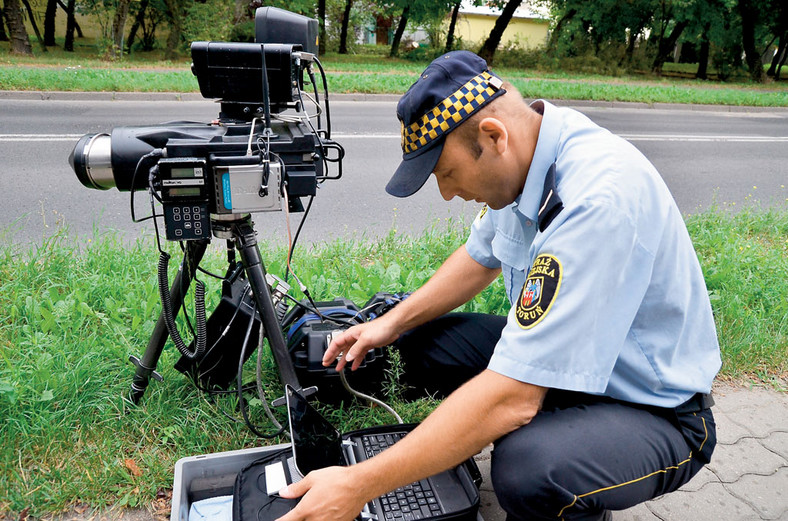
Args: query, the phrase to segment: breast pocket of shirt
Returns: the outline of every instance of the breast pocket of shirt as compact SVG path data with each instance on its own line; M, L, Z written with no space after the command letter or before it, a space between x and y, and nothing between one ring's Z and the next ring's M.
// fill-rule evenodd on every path
M525 271L529 264L529 247L524 244L524 241L518 239L504 234L498 233L492 242L493 255L501 261L501 266L505 287L510 304L514 303L525 279Z

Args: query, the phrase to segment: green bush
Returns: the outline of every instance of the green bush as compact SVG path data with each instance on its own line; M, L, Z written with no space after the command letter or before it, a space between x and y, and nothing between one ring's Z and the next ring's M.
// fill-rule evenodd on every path
M229 39L234 42L248 42L252 43L255 42L255 24L254 20L248 20L234 25L231 29Z
M430 62L436 58L443 54L443 48L435 48L424 45L420 45L415 48L413 48L404 43L400 56L408 61L419 62Z
M544 50L542 47L534 48L527 48L520 46L512 46L496 51L494 65L497 67L502 67L518 69L539 69L544 67Z
M378 56L383 57L388 56L389 46L385 45L377 44L358 44L353 47L354 54L358 55L369 56Z
M234 0L206 0L205 4L196 2L188 6L183 28L183 37L187 47L191 42L208 40L219 41L228 41L232 32L235 4Z

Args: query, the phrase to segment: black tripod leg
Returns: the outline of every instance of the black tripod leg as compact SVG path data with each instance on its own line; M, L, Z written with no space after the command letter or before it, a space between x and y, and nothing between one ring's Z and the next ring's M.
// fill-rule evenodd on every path
M277 319L270 290L265 278L266 274L257 243L255 233L249 216L240 223L234 226L234 234L236 238L237 247L259 312L261 317L266 337L268 338L272 352L278 368L282 384L288 384L297 389L301 389L285 343L280 324Z
M129 398L134 404L138 404L142 398L148 385L151 376L160 380L161 378L155 370L167 339L168 335L163 313L161 312L146 349L141 359L132 356L128 359L137 366L131 386ZM183 294L190 284L197 267L207 248L209 241L187 241L184 256L184 260L171 286L170 291L173 315L177 316L183 301ZM188 269L183 268L188 265Z

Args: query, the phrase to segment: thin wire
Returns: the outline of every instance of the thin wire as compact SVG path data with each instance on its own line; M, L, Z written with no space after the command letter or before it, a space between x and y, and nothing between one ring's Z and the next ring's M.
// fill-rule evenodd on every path
M314 60L320 71L323 84L324 92L324 98L325 108L327 127L327 132L326 137L330 139L331 131L330 106L328 93L327 80L325 72L319 59L316 56Z
M381 407L394 416L399 424L403 423L402 419L393 408L382 401L369 395L359 392L349 386L343 370L339 372L340 379L343 385L348 392L357 397L377 405Z
M357 325L363 322L351 322L347 319L337 318L333 317L330 313L326 315L322 315L315 305L315 307L311 307L296 299L288 294L284 296L293 302L293 303L307 311L316 315L326 321L330 321L339 324L349 326ZM351 316L350 319L362 318L356 312L356 315Z
M290 224L289 199L287 190L286 189L282 191L284 200L286 226L288 242L288 251L292 252L293 243L292 238ZM287 273L291 273L299 285L302 293L306 287L301 281L291 266L291 256L289 253L286 262ZM318 310L317 313L320 317L320 313ZM310 301L311 303L311 298L309 297Z
M305 96L315 105L317 112L314 114L309 114L304 108L302 116L296 115L281 114L273 115L272 118L278 121L285 122L305 122L306 120L317 119L324 113L322 108L314 98L306 91L301 90L301 95Z
M257 391L265 412L268 417L280 433L284 433L290 436L290 433L281 425L273 414L268 404L262 384L262 355L264 348L264 328L262 323L259 329L258 348L258 352L256 368L256 381Z
M299 225L292 243L289 249L288 254L288 259L287 261L289 266L289 264L293 254L301 232L304 224L309 213L313 202L316 196L310 196L310 198ZM287 282L287 278L288 272L286 272L285 277L285 282Z
M257 427L250 422L246 408L246 403L243 397L243 392L242 377L245 352L253 327L255 315L257 311L256 302L255 302L243 342L239 359L237 377L238 404L247 427L257 436L267 439L271 439L281 434L284 429L279 425L277 432L273 434L265 434L259 431Z
M144 160L150 157L162 156L162 149L155 149L140 158L135 168L132 178L130 201L130 210L132 221L136 223L145 221L153 218L155 214L138 220L135 215L134 204L134 199L136 179L140 166Z
M254 135L254 130L256 122L258 118L253 118L253 119L250 126L250 134L249 136L246 155L251 157L252 153L252 139Z

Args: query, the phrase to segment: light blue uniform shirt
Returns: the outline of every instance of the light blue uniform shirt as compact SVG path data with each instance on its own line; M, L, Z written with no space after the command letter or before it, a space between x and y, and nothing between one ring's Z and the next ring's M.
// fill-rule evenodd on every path
M539 100L533 106L544 111L537 145L522 194L504 209L483 211L475 220L465 247L472 258L486 267L501 268L512 309L488 367L498 373L534 385L600 394L631 402L668 407L678 406L697 392L709 392L721 361L711 307L699 263L679 210L657 170L633 145L591 122L583 114ZM545 228L544 209L556 205L559 197L564 207ZM547 173L555 162L555 184Z

